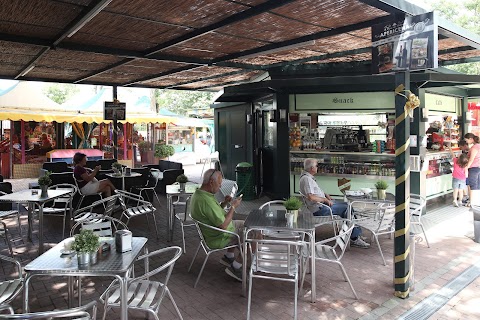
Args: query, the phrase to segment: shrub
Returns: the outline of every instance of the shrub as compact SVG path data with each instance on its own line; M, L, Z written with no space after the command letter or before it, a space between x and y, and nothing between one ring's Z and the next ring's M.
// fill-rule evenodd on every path
M302 202L298 197L292 196L290 198L284 201L284 205L287 210L297 210L302 206Z
M38 184L41 186L47 186L51 184L52 182L50 176L52 173L51 171L47 171L44 176L38 178Z
M387 189L389 185L388 184L387 182L383 180L380 180L375 183L375 185L376 189L383 190Z
M75 237L74 241L72 245L72 249L78 252L94 252L98 250L99 244L99 237L90 230L81 230L80 234L75 235Z
M143 141L145 140L138 142L138 147L140 151L141 152L145 152L151 150L152 146L152 144L148 141Z
M176 178L176 182L181 183L187 183L189 181L187 176L185 174L181 174Z
M166 158L171 156L174 155L175 151L174 147L170 145L158 144L155 147L155 151L154 156L157 157L162 158Z

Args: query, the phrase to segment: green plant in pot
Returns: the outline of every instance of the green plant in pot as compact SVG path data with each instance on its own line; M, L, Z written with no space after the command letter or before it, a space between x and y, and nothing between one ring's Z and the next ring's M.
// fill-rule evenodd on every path
M284 205L288 213L293 213L294 215L294 222L296 222L298 217L298 211L302 205L302 201L297 197L295 196L291 196L291 197L284 201Z
M177 181L180 185L180 190L185 190L185 184L189 181L187 176L184 174L180 174L176 179L176 183Z
M123 166L118 162L114 162L112 165L112 167L113 171L117 174L121 174L121 173Z
M41 197L43 197L47 196L48 193L47 192L48 187L52 182L50 175L53 173L49 171L47 171L44 175L38 178L38 183L41 189Z
M148 141L143 140L139 142L138 143L138 147L140 152L145 152L151 150L152 144Z
M90 230L81 230L79 234L75 235L73 244L72 245L72 250L76 251L79 265L85 265L91 263L96 263L96 254L98 250L99 246L99 237Z
M155 147L155 151L154 156L160 158L167 158L173 155L174 155L175 151L174 147L170 145L161 144L157 144Z
M375 188L377 189L377 193L378 199L383 200L385 200L386 196L386 190L388 187L389 186L387 182L383 180L380 180L375 183Z

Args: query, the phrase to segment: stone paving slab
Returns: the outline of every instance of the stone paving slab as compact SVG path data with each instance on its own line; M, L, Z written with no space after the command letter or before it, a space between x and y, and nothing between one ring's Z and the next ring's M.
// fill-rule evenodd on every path
M442 221L431 224L427 234L432 248L427 248L424 242L416 246L415 290L408 299L403 300L393 297L393 240L384 235L380 241L388 266L383 266L378 249L374 245L369 249L349 248L342 261L360 298L356 300L337 266L317 262L317 303L310 303L310 278L308 274L304 286L306 290L299 295L298 319L395 319L426 297L436 291L476 261L480 255L480 246L465 235L471 235L473 228L471 220L472 213L466 208L449 207L450 216L443 215ZM225 267L220 264L221 253L211 255L198 286L194 290L193 285L204 257L200 252L190 274L186 272L199 241L194 228L186 228L187 251L178 261L173 272L169 287L185 319L246 319L247 299L241 296L241 285L224 273ZM293 315L293 284L255 279L252 308L252 319L291 319ZM38 311L66 307L66 280L62 278L38 278L32 282L31 310ZM475 296L480 283L477 279L439 310L431 319L455 318L470 319L480 319L475 303L479 299ZM181 236L178 223L174 235L174 242L166 243L166 198L161 196L161 204L156 203L160 240L156 240L153 228L149 230L144 218L133 219L130 226L134 235L149 237L148 246L150 251L172 245L181 245ZM84 302L97 299L112 280L105 278L84 278L82 291ZM53 245L61 240L61 219L46 217L45 243ZM25 265L35 257L36 246L24 241L16 243L17 258ZM159 314L161 319L176 319L175 311L168 299L163 302ZM0 264L3 276L11 274L11 268L4 264ZM130 313L130 319L145 319L144 315L138 312ZM13 302L15 310L21 311L21 297ZM106 319L118 319L118 313L110 310ZM14 219L7 221L15 237ZM1 253L6 253L4 244L0 244ZM22 216L22 223L26 229L26 217Z

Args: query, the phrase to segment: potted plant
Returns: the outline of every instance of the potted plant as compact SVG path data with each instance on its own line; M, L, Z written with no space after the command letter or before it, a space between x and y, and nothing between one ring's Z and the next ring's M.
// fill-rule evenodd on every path
M180 174L176 179L176 183L177 181L180 185L180 191L184 191L185 189L185 184L189 181L187 176L184 174Z
M115 162L112 164L112 168L115 174L120 175L121 175L122 170L123 166L118 162Z
M380 180L375 183L375 186L377 190L377 195L378 199L383 200L385 200L386 196L386 189L388 188L388 184L387 182L383 180Z
M47 171L44 175L38 178L38 183L41 189L41 197L45 197L48 195L47 190L48 190L48 186L52 183L50 176L52 172L51 171Z
M75 235L74 240L72 246L72 250L76 251L79 265L86 265L90 263L96 263L96 254L99 247L99 239L98 235L94 234L92 230L81 230L79 234Z
M287 211L287 213L290 213L294 215L294 219L293 217L294 222L296 222L298 217L298 211L302 205L302 201L297 197L295 196L291 196L291 197L284 201L284 205Z
M144 163L153 163L153 155L154 153L152 149L152 143L148 141L143 140L139 142L138 143L138 148L140 152L141 158L141 162Z
M175 151L174 147L170 145L162 144L157 144L155 147L155 151L154 156L160 158L160 159L164 159L174 155Z

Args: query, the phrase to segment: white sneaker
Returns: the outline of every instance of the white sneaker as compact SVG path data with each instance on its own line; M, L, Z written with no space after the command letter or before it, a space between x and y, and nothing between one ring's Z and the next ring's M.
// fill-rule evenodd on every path
M365 249L370 247L370 244L367 243L359 237L355 240L351 240L351 244L352 246L361 248L365 248Z
M453 206L458 207L459 207L459 206L456 200L453 200Z

